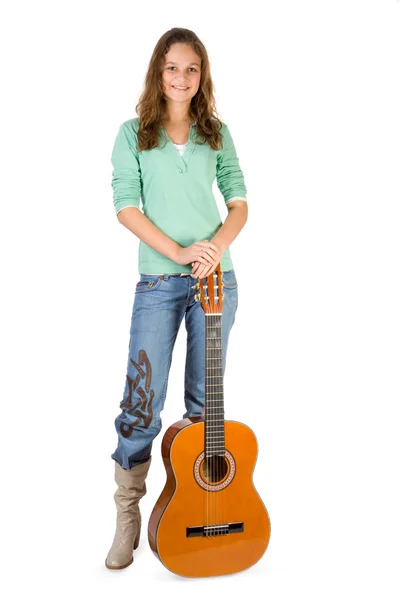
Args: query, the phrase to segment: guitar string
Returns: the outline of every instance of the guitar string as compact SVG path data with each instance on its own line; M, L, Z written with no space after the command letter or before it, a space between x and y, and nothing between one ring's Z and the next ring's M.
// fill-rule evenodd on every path
M222 344L221 331L222 323L219 315L211 314L209 318L210 319L211 355L211 373L212 386L210 392L210 414L212 417L211 435L209 437L211 444L209 449L210 457L210 470L212 485L212 489L210 498L211 502L211 527L210 532L213 538L221 533L219 526L222 522L220 518L220 493L214 488L221 479L221 458L220 454L221 438L221 415L219 397L220 389L216 390L216 387L220 388L221 384L222 356ZM215 295L215 283L215 274L213 274L213 299Z
M218 415L217 419L218 425L215 429L216 444L214 446L219 450L215 450L216 454L214 459L216 462L216 482L220 481L220 459L219 455L220 437L220 421L221 417L218 404L218 394L215 388L219 388L220 380L220 352L218 348L219 347L218 326L219 317L214 314L215 328L215 335L213 336L215 349L214 353L216 360L212 362L218 363L218 367L217 371L218 375L217 382L213 389L215 390L214 399L214 403L215 413ZM215 500L214 504L215 508L214 524L218 526L214 529L214 534L219 535L219 515L218 513L220 496L218 491L214 491L214 496Z
M213 385L211 389L212 411L211 410L212 418L212 436L211 453L212 457L211 461L212 469L212 479L213 489L211 499L212 497L212 506L213 510L212 517L212 534L215 538L216 530L215 526L216 524L216 506L217 500L215 488L215 483L217 476L217 468L218 466L216 452L217 454L217 443L218 420L216 416L215 389L216 375L215 370L220 371L215 369L216 363L216 335L217 333L215 325L215 315L211 315L210 320L211 320L212 338L212 359L211 364ZM213 287L213 297L214 299L215 288ZM213 285L214 286L214 276L213 278Z
M209 446L208 440L210 431L207 425L209 424L209 408L208 393L206 399L206 436L205 459L205 463L207 467L206 474L207 472L207 482L209 481L210 475L208 454ZM207 539L209 536L209 519L210 511L209 513L210 505L210 498L209 496L210 492L207 486L206 491L207 513L206 528L207 526L206 533ZM208 352L206 352L206 384L208 381L208 365L207 356ZM205 314L206 330L206 338L208 335L207 331L208 327L208 318ZM207 288L205 288L205 293L207 296ZM207 344L208 340L206 339L206 343L206 348L208 348ZM209 394L209 386L207 386L208 392ZM204 292L204 286L203 288L203 294Z
M216 342L216 354L218 357L218 391L216 394L216 401L215 403L219 421L217 446L219 448L216 459L217 459L217 481L220 482L223 474L223 457L220 453L224 450L222 442L224 439L223 433L224 429L224 415L221 411L223 404L221 401L223 397L223 360L222 337L222 315L217 316L215 316L216 326L216 330L219 334L215 336ZM221 496L221 490L216 492L216 504L218 509L216 514L217 532L217 536L221 535L221 526L223 523L223 504Z
M220 399L221 371L222 366L221 355L221 351L222 341L220 337L222 324L220 315L213 315L212 319L214 328L213 336L214 350L214 358L213 362L214 366L218 366L218 369L214 369L213 372L217 371L218 375L215 378L215 384L213 388L214 393L213 398L214 414L218 415L215 421L218 427L213 428L214 434L214 439L213 448L215 453L214 458L215 467L214 481L219 482L221 478L220 467L221 425ZM220 499L220 493L214 489L214 525L217 525L213 529L214 536L220 534L220 528L217 526L220 525L219 515Z
M215 341L215 355L217 358L216 362L218 362L218 383L215 387L219 388L220 380L220 364L219 335L219 330L218 326L220 317L215 315L213 318L215 322L215 335L213 336ZM216 442L215 446L219 449L220 441L220 431L221 417L218 405L218 394L216 390L214 401L215 411L217 415L218 428L214 429L216 436ZM214 534L219 535L219 529L218 512L220 497L218 491L214 491L215 503L215 524L217 525L216 532L214 528ZM219 454L220 450L218 449L214 460L216 461L216 481L220 481L220 458Z
M225 463L225 448L221 449L221 436L224 442L224 416L219 409L222 397L222 386L221 375L223 371L222 336L222 320L221 315L210 314L206 319L206 338L211 338L212 344L206 339L206 382L211 380L206 397L206 411L207 421L210 425L209 430L206 426L206 460L209 484L212 491L206 490L206 521L207 527L206 532L207 538L222 535L221 525L225 523L224 516L224 504L221 500L220 491L216 491L214 486L218 484L223 475ZM211 375L207 376L208 362L211 362ZM215 291L215 283L213 274L213 291ZM206 288L206 295L210 296L210 292ZM207 337L207 330L211 334ZM219 372L215 376L215 370ZM219 387L218 391L213 388ZM223 424L223 430L220 429Z

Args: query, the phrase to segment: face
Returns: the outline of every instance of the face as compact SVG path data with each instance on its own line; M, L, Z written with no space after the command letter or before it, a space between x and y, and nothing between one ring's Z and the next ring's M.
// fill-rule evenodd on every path
M199 87L201 74L201 59L194 51L190 45L181 43L176 43L170 46L169 52L165 53L165 61L162 72L162 78L164 94L169 101L190 103L191 99L197 92ZM178 88L183 86L183 90Z

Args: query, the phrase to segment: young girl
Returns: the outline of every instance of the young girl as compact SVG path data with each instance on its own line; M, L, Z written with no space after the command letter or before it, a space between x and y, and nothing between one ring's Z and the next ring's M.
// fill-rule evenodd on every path
M205 314L199 301L195 300L197 282L214 271L220 262L224 295L222 317L223 373L225 369L229 333L234 322L238 303L237 283L229 249L247 220L246 186L228 127L215 116L215 105L209 61L205 47L194 33L188 29L174 28L165 33L156 44L145 80L145 87L136 109L140 117L127 120L119 128L112 154L112 183L114 204L118 220L140 239L138 263L140 278L136 286L131 322L126 382L120 413L115 422L119 442L112 456L115 462L115 480L118 486L114 496L117 509L116 533L105 563L109 569L123 569L133 562L133 549L138 546L141 524L138 502L146 491L145 481L151 461L152 442L161 430L161 412L164 406L174 344L183 318L187 331L184 400L186 409L183 418L201 415L205 400ZM212 191L212 183L215 178L229 212L223 225ZM139 207L142 198L143 214Z

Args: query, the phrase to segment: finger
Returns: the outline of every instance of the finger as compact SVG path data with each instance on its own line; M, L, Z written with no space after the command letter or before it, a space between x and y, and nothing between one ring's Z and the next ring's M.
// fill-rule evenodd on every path
M210 265L206 263L206 264L199 263L195 269L194 270L194 277L199 278L201 277L203 272L204 272L208 269Z
M220 254L220 252L219 248L210 242L208 242L207 240L203 242L196 242L195 245L197 247L200 249L209 250L213 250L211 251L218 253L216 254Z
M202 256L206 257L207 259L209 256L213 263L214 262L216 261L218 257L215 252L211 249L208 250L204 248L203 251Z
M213 264L210 268L207 274L207 276L211 274L215 271L216 265L217 267L218 262L217 262Z
M218 254L220 253L220 249L214 244L211 242L207 242L207 243L203 245L205 245L210 248L211 248L215 251L219 253Z
M192 271L191 275L194 277L197 277L198 272L200 265L201 264L197 261L193 261L192 264Z
M213 249L203 246L199 249L199 255L204 257L208 259L209 258L212 260L209 262L215 262L219 259L220 254L216 252Z
M200 255L195 257L197 262L198 262L204 265L208 265L211 264L211 261L206 258L207 257L201 256Z
M209 268L207 269L203 272L202 277L208 277L209 275L212 271L212 270L213 269Z
M199 277L202 278L206 277L210 269L210 266L208 265L205 267L201 266L200 268L200 272Z

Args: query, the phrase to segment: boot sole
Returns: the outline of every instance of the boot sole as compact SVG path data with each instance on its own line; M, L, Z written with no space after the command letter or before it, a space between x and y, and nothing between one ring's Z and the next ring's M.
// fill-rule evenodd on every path
M124 565L120 566L112 566L108 565L106 561L105 560L105 565L108 569L115 570L120 570L125 568L132 564L133 560L133 556L130 561Z

